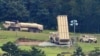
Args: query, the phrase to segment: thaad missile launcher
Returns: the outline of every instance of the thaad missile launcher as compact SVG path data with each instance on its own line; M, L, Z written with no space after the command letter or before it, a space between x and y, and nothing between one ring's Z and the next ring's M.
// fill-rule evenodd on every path
M51 32L49 37L51 42L59 44L68 44L70 42L69 33L68 24L68 20L66 15L61 15L57 16L58 31L56 32Z

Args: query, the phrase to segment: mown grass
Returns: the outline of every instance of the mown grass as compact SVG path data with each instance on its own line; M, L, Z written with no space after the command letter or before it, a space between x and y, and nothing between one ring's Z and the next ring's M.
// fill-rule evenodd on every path
M68 52L72 53L74 51L73 48L63 47L39 47L35 46L38 48L44 51L46 55L47 56L58 56L56 55L62 52ZM21 48L23 50L31 50L31 47L29 46L19 46L19 48Z
M49 37L49 32L52 32L50 30L46 30L41 33L37 33L27 32L18 32L10 31L6 31L0 30L0 46L1 46L5 43L9 41L13 41L11 42L17 41L15 40L21 37L24 37L34 39L48 41L49 39L48 35ZM46 55L49 56L55 56L59 53L64 52L71 52L72 53L75 49L73 47L69 48L65 47L38 47L41 49L44 51L45 51ZM93 35L98 38L98 43L94 44L96 43L82 43L78 42L78 43L82 48L85 53L87 53L92 50L94 50L94 47L100 47L100 34L90 34ZM30 50L31 49L30 46L19 46L19 48L27 50ZM80 33L76 34L70 33L70 36L73 37L74 36L79 37L81 34ZM0 49L0 53L3 53L2 49L1 51Z
M44 33L46 32L41 33L37 33L27 32L20 32L8 31L2 31L1 29L0 34L0 46L5 43L9 41L15 42L14 41L17 39L23 37L32 39L41 40L48 41L49 40L48 37L49 34Z

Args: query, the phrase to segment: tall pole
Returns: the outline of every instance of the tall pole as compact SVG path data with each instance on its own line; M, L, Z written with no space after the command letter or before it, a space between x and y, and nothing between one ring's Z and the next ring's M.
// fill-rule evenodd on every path
M76 31L75 26L75 21L73 27L74 25L74 45L76 48L76 40L77 42L75 34L75 32L76 34L75 29Z
M70 25L73 26L74 30L74 43L73 43L76 49L77 47L77 40L76 35L75 37L76 31L75 32L76 28L77 24L78 26L77 20L72 20Z
M75 33L75 23L74 25L74 35Z
M17 30L16 32L16 38L17 36Z

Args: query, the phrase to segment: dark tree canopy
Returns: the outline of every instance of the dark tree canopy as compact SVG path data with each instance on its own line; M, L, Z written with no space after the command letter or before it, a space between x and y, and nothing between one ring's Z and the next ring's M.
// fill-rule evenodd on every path
M100 21L99 23L100 19L100 1L98 0L0 0L0 22L8 20L12 21L13 20L18 20L22 22L34 22L38 23L43 24L45 29L57 29L57 24L56 19L57 15L68 15L68 18L70 24L70 20L74 19L78 20L79 25L78 26L76 29L77 32L100 32ZM71 27L69 27L71 32L72 30L73 32L73 28Z

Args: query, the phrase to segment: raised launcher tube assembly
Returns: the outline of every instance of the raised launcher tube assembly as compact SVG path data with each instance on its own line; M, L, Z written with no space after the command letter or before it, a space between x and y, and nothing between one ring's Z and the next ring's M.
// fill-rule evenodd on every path
M50 42L58 44L69 44L70 42L69 31L68 26L68 22L67 15L61 15L57 16L57 17L58 31L56 32L51 32L49 38L50 38Z

